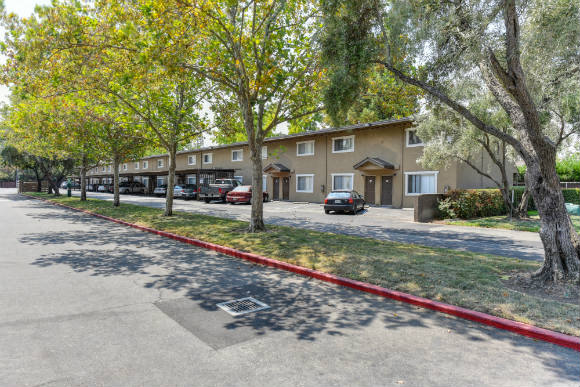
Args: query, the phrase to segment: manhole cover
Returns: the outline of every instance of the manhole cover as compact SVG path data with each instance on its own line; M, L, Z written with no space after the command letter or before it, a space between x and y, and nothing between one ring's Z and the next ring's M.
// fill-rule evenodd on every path
M270 308L268 305L257 300L252 297L245 298L229 301L217 304L218 307L230 314L234 316L237 316L266 309Z

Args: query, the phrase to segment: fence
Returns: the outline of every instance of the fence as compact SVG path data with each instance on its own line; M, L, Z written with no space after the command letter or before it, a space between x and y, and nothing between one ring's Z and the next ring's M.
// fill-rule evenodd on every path
M0 181L0 188L16 188L16 182L12 181Z
M18 190L19 193L30 192L37 192L38 190L38 183L36 182L29 182L19 181ZM41 190L43 192L48 192L48 182L46 181L42 181Z
M560 182L561 188L565 189L572 188L580 188L580 182ZM526 185L522 182L516 182L514 179L514 183L513 186L516 187L523 187Z

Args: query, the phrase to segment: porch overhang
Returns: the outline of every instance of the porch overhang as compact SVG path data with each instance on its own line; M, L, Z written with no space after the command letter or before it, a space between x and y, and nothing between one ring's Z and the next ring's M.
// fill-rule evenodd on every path
M376 157L367 157L359 162L353 166L353 169L357 170L364 174L369 175L394 174L400 167L391 163L380 158Z
M287 167L284 165L280 163L272 163L268 165L263 169L263 173L269 174L275 176L285 176L290 174L291 170Z

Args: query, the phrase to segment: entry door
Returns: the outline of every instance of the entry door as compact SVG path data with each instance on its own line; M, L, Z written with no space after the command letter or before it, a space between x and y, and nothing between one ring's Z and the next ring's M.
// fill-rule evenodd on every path
M391 176L382 176L381 193L381 205L392 205L392 183L393 177Z
M283 177L283 200L289 200L290 182L290 177Z
M273 200L279 200L280 182L280 178L278 177L273 177Z
M374 204L375 202L375 183L376 177L374 176L365 176L365 190L364 194L365 202L368 204Z

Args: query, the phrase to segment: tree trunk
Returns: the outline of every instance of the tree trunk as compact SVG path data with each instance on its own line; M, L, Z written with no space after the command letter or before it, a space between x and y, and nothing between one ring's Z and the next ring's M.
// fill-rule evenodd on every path
M41 192L42 190L42 179L40 176L40 175L39 171L35 168L33 171L35 175L37 183L37 192Z
M527 186L526 184L523 194L517 207L514 211L514 217L521 219L529 218L528 211L528 209L530 193Z
M172 216L172 211L174 195L175 178L176 162L176 157L177 145L172 143L169 150L168 148L169 157L168 176L166 196L166 202L164 216Z
M252 201L251 218L249 230L251 232L257 232L266 230L263 218L263 204L262 167L261 146L256 146L253 150L251 146L252 180Z
M542 283L555 282L566 280L580 281L580 240L574 228L565 206L565 202L555 168L555 155L553 165L527 162L526 181L541 219L541 225L540 236L543 243L545 254L543 266L532 277Z
M114 154L113 162L114 174L114 195L113 206L115 207L119 207L120 205L119 182L119 172L120 158L118 154Z
M87 161L86 156L83 155L82 164L80 170L80 200L82 201L86 201L87 199L86 186L86 181Z

